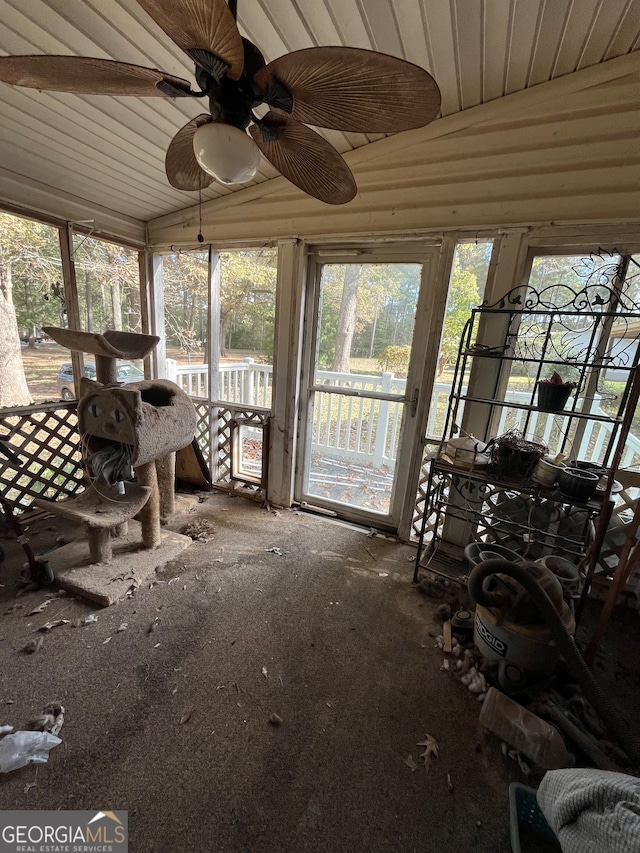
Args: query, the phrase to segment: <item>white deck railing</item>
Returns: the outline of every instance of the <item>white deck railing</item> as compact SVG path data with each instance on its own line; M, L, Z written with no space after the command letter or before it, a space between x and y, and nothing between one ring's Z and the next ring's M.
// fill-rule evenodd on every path
M341 388L405 395L406 380L387 372L377 376L362 374L346 374L319 370L316 375L316 384L326 386L326 391L317 392L311 426L312 450L326 453L345 460L369 462L377 467L395 462L402 420L403 405L399 403L347 396L339 392ZM251 358L246 358L240 363L219 365L219 401L256 407L271 408L273 368L270 364L258 364ZM191 396L208 398L208 365L178 365L168 360L168 376ZM588 421L579 447L573 449L576 458L599 460L611 435L612 424L600 421ZM526 434L540 440L552 448L555 438L566 430L567 417L533 411L530 416ZM434 386L427 427L427 436L442 436L451 385L437 382ZM510 428L522 428L527 415L527 410L503 407L495 434L500 435ZM630 433L622 456L621 467L640 465L640 440ZM508 390L505 399L520 403L530 403L530 393ZM592 413L606 415L595 400L592 405ZM464 401L460 402L458 420L462 415Z

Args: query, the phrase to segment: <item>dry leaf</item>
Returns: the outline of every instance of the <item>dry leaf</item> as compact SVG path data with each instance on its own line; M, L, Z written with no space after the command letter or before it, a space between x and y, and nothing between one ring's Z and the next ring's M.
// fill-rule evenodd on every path
M268 672L266 667L264 665L261 670L261 674L266 678L268 677Z
M183 725L187 723L191 718L196 708L191 708L183 713L179 721L179 725Z
M450 793L453 793L454 789L450 772L448 772L447 775L447 783L448 789Z
M37 630L42 633L47 633L53 629L53 628L61 626L69 623L69 620L59 619L54 621L46 623Z
M28 616L36 615L44 611L44 610L54 599L47 599L38 606L25 615L25 619Z
M424 761L426 771L429 771L432 756L437 759L439 758L439 750L437 742L433 737L427 734L424 741L416 745L425 747L425 751L419 755Z
M410 754L405 761L405 764L410 768L412 772L414 772L418 769L418 765L415 762L411 754Z

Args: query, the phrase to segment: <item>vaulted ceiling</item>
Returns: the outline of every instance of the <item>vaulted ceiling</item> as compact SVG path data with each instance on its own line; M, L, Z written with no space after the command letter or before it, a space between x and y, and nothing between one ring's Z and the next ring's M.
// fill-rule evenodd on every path
M297 48L336 44L373 49L407 59L430 70L442 92L443 117L640 49L640 0L238 0L238 21L242 33L259 46L268 61ZM177 191L168 184L164 171L164 151L177 128L202 111L200 101L77 95L43 92L0 84L0 199L18 202L22 186L143 221L193 206L198 194ZM183 78L193 79L193 64L133 0L0 0L0 54L48 53L99 57L154 67ZM374 143L381 135L321 131L341 153ZM203 200L225 196L235 189L214 184L203 193ZM264 159L254 182L264 182L278 175Z

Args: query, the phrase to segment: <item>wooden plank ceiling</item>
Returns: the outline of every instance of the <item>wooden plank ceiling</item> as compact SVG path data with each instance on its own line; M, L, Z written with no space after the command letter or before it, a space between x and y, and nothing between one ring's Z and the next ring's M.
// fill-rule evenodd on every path
M337 44L368 48L402 57L429 69L442 91L442 112L445 116L640 49L640 0L238 0L238 20L242 33L259 46L268 61L300 47ZM0 84L0 199L14 200L21 180L130 218L143 221L193 206L198 195L171 189L164 173L164 152L175 131L202 109L199 101L87 96L41 92ZM132 0L0 0L0 54L50 53L101 57L150 66L192 80L192 63ZM323 131L326 138L342 153L375 142L380 136ZM203 193L203 200L222 197L234 188L214 185ZM267 181L278 174L265 160L254 182Z

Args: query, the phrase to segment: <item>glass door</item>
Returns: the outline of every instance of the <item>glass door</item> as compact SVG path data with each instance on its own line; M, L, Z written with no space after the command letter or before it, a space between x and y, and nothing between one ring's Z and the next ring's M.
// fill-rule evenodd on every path
M433 252L414 257L380 260L350 256L333 259L316 258L311 269L312 298L308 298L304 351L304 374L301 392L301 432L296 497L303 504L333 512L339 517L387 529L396 529L408 478L410 453L417 436L415 415L426 349L425 310L420 311Z

